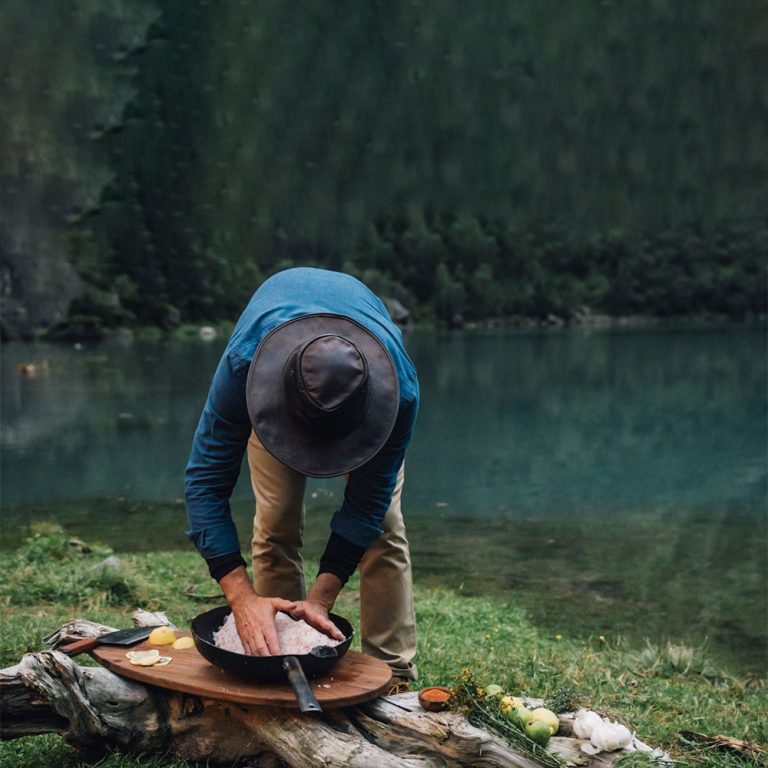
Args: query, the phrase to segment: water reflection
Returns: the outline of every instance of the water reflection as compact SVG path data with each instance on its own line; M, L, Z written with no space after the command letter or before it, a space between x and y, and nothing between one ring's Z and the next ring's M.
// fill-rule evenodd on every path
M623 511L666 503L683 504L738 500L758 503L765 499L765 379L763 335L689 331L631 333L476 336L412 339L412 351L422 376L424 397L414 449L408 459L430 478L415 483L424 500L445 499L462 512L471 514L510 509L557 515L585 509Z
M2 453L4 476L2 499L4 505L37 503L99 497L126 496L149 499L178 498L182 493L182 473L207 388L222 349L203 344L136 344L126 347L116 345L82 349L49 346L11 345L3 356L2 394L3 410ZM48 371L32 378L17 375L18 361L26 359L48 359Z
M507 593L527 607L536 621L554 632L709 639L715 652L736 669L765 672L768 565L766 561L766 400L765 331L744 329L603 332L412 334L407 343L420 373L424 401L409 456L404 498L417 579L475 593ZM116 345L77 350L63 347L12 345L3 350L2 391L3 546L18 542L34 519L56 518L75 534L126 550L190 546L183 536L182 473L201 406L223 343ZM337 480L311 483L307 532L309 555L318 556L343 486ZM247 541L253 505L247 479L241 478L233 505L243 541ZM47 358L49 367L34 378L18 375L19 362Z

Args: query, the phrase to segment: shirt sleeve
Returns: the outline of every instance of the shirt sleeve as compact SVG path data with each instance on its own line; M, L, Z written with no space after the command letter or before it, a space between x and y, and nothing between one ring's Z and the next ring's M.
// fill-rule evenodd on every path
M327 543L326 548L320 560L318 575L329 572L337 576L344 586L356 569L366 551L362 547L358 547L332 531Z
M410 441L418 408L417 400L400 409L390 437L382 449L366 464L350 473L342 506L334 515L331 522L332 531L363 550L368 550L382 532L381 526L391 501L399 470L403 462L406 450Z
M236 529L231 513L229 500L237 480L251 430L247 409L245 393L247 370L235 368L229 355L225 353L217 369L197 428L185 474L185 499L189 528L186 532L202 556L208 560L228 554L241 552Z

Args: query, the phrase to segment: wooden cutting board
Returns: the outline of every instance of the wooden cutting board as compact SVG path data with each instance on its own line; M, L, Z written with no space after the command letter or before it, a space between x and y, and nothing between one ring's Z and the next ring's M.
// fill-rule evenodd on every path
M175 651L171 646L154 646L145 641L129 647L102 645L93 649L90 654L101 664L116 674L147 684L204 697L252 705L298 708L294 694L289 683L255 683L242 680L213 666L193 648ZM330 671L324 675L309 679L310 686L322 708L336 708L355 704L375 698L386 691L391 679L391 671L385 663L362 653L348 651ZM129 651L141 651L156 649L164 656L171 656L173 660L169 665L146 667L131 665L125 654ZM187 632L176 632L177 637L191 634Z

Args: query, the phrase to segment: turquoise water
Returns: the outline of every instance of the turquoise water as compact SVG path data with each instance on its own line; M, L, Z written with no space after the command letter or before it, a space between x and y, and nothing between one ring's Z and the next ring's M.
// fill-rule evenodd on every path
M768 576L766 521L766 334L761 328L605 330L601 331L412 333L407 344L419 371L424 400L407 462L405 502L417 580L476 594L491 592L525 604L535 621L551 633L707 643L712 654L735 672L765 674ZM218 342L109 343L90 347L11 344L2 349L2 545L17 544L35 520L56 519L75 535L108 543L118 550L185 547L182 472L205 393L224 343ZM321 548L329 516L342 491L339 481L312 482L308 496L308 550ZM245 542L253 505L245 474L234 495L235 514ZM35 376L21 374L18 365L35 361Z

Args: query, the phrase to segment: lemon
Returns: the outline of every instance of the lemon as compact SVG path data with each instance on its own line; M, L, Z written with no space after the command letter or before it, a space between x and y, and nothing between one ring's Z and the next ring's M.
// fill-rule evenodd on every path
M164 666L171 663L173 657L163 656L159 656L154 665L155 666Z
M531 710L530 716L532 720L537 720L546 723L549 727L550 731L550 735L554 735L557 731L559 727L559 721L557 715L549 709L542 707Z
M542 746L546 745L551 735L549 726L545 721L530 719L524 729L527 737L536 743Z
M522 699L510 695L506 695L500 699L500 710L503 715L508 716L509 712L517 707L524 706Z
M160 658L160 652L154 648L153 650L128 652L126 655L132 665L150 666L156 663Z
M148 643L155 645L165 645L174 643L176 639L174 632L167 626L162 626L153 629L148 638Z
M177 650L182 650L192 648L194 645L194 639L188 636L184 636L177 639L173 644L173 648Z
M491 684L485 687L485 694L490 697L494 697L497 696L503 692L503 688L496 684Z

